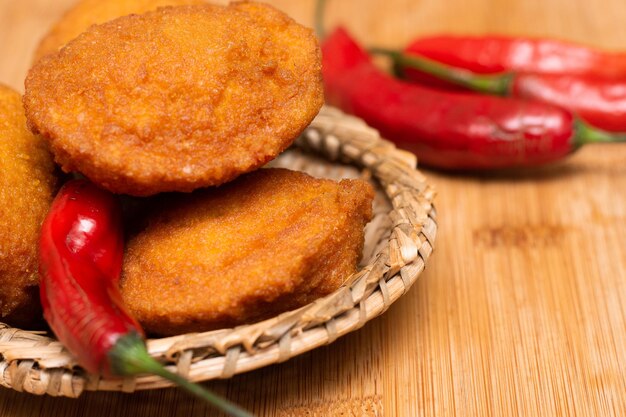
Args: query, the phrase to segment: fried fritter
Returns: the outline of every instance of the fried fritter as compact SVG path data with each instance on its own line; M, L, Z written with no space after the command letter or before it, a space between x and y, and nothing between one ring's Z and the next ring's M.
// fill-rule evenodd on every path
M49 140L56 159L66 171L78 170L100 186L115 192L143 196L165 191L189 191L201 187L220 184L263 165L284 150L313 119L323 102L319 46L312 32L270 6L244 2L223 7L212 5L167 7L141 15L127 16L90 28L55 54L45 56L31 69L26 80L25 107L30 126Z
M147 227L130 239L125 256L121 285L124 300L130 311L151 334L168 335L228 327L256 321L306 304L337 289L349 275L355 272L363 246L365 224L371 219L373 188L364 180L343 180L339 182L311 177L304 173L282 169L261 169L216 189L199 190L191 194L178 195L175 201L165 200L165 205L147 216Z
M158 7L197 4L205 4L203 0L81 0L70 9L63 16L50 30L40 43L35 53L35 61L48 54L56 52L67 43L88 29L91 25L103 23L119 17L131 14L139 14L158 9Z
M53 199L57 184L53 160L43 141L27 130L21 97L18 93L0 84L0 321L16 326L27 327L40 320L41 314L38 293L37 243L40 227Z

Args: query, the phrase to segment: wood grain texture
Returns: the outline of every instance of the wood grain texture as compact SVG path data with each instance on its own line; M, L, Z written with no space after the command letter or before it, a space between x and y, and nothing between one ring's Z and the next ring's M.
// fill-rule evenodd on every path
M417 284L383 316L337 342L276 366L206 385L264 416L506 416L626 416L626 188L626 145L589 146L559 165L517 175L467 177L425 172L440 191L437 202L440 225L437 250ZM338 0L329 2L328 25L344 22L363 42L398 47L417 34L441 32L468 33L498 32L563 38L611 49L626 49L626 3L622 0L603 0L602 4L583 0ZM214 416L212 410L174 389L128 394L87 393L78 400L38 397L0 389L0 416ZM0 0L0 81L20 90L37 40L72 0ZM311 24L313 1L268 0L304 23Z

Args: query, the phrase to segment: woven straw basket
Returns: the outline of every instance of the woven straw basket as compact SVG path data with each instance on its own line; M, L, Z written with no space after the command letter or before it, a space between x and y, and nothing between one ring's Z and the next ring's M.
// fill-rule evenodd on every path
M194 381L224 378L283 361L325 344L361 327L368 321L381 314L411 286L424 268L433 248L437 228L432 203L434 192L419 172L415 170L416 160L412 154L398 150L362 121L329 107L325 107L296 142L296 146L279 157L272 165L305 171L315 176L334 178L351 177L367 178L377 187L377 195L374 202L374 219L367 225L362 265L359 271L346 279L345 284L335 292L308 305L259 323L203 333L195 333L148 341L149 353L172 370ZM171 386L169 381L149 375L123 379L104 379L84 372L59 342L43 333L19 330L0 323L0 385L20 391L57 396L77 397L85 390L120 391L127 392Z

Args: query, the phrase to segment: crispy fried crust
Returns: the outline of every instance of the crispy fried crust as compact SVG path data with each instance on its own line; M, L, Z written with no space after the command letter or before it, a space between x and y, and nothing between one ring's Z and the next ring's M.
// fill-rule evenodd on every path
M27 327L40 320L41 312L38 295L37 250L38 236L41 224L48 210L56 190L57 180L53 161L42 140L31 133L27 129L20 95L7 87L0 85L0 287L0 321L16 326Z
M371 219L373 191L369 183L361 180L344 180L338 183L330 180L315 179L303 173L281 169L263 169L246 175L218 189L202 190L189 195L178 195L175 201L169 200L147 217L147 227L129 241L124 263L121 288L124 300L132 313L150 333L166 335L228 327L269 317L281 312L304 305L337 289L347 277L354 273L362 250L365 224Z
M30 126L49 140L56 159L66 171L78 170L101 186L114 192L148 196L163 191L189 191L200 187L220 184L263 165L285 149L316 115L323 101L319 47L313 33L270 6L253 3L236 3L226 7L207 5L164 8L141 15L126 16L91 28L55 54L44 57L31 69L26 81L25 107Z
M119 17L131 14L139 14L154 10L160 7L171 5L171 6L201 4L206 3L201 0L81 0L65 13L61 19L55 24L41 41L34 55L34 61L48 54L56 52L63 46L93 25L103 23Z

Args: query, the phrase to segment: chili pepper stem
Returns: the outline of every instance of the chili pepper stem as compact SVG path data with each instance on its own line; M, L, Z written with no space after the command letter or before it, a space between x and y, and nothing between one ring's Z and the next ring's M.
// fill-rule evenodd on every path
M478 75L469 71L442 64L426 58L413 56L406 54L396 50L375 47L368 50L373 54L385 55L392 59L394 63L394 69L398 75L402 76L401 68L412 68L436 77L456 84L477 92L505 96L509 94L515 74L509 73L490 75Z
M320 39L324 39L327 34L324 25L324 13L326 5L326 0L317 0L315 6L315 32L319 40Z
M119 338L113 348L109 351L108 355L113 373L123 376L130 376L145 373L157 375L171 381L195 396L209 403L224 412L234 417L254 417L253 415L207 389L165 369L162 365L149 355L146 348L143 340L139 334L133 332Z
M626 134L616 134L605 131L592 126L579 119L575 120L575 129L574 144L579 146L594 143L611 143L626 142Z

